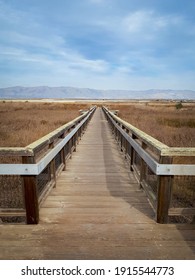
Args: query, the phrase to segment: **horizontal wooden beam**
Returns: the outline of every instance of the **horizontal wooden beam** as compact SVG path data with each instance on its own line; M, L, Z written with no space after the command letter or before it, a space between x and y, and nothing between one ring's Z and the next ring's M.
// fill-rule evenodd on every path
M177 216L184 215L188 216L189 215L195 215L195 208L170 208L168 214L169 212L170 217L171 215L173 216Z
M0 147L0 156L12 157L15 156L15 157L20 156L18 157L27 156L33 156L34 154L33 150L29 148L12 147Z
M0 217L17 217L15 216L19 217L24 216L26 215L26 211L24 209L14 208L0 208Z
M195 156L195 148L193 147L171 147L167 148L163 148L161 151L161 155L164 156L172 156L191 157Z
M195 165L191 164L157 164L156 170L155 174L158 175L168 175L189 176L195 176Z

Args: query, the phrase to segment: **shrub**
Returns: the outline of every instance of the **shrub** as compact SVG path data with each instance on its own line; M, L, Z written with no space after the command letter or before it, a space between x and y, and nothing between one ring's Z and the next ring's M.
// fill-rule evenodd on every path
M183 105L181 101L175 105L176 109L178 110L183 108Z

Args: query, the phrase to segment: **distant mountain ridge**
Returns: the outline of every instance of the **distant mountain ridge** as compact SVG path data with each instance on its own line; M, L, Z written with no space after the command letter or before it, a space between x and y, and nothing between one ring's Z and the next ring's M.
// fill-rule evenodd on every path
M174 99L187 100L195 100L195 91L189 90L170 90L172 89L165 90L155 89L135 91L133 90L100 90L87 88L65 87L50 87L46 86L30 87L15 86L15 87L0 88L0 99L42 99L46 98L53 99L171 99L176 100Z

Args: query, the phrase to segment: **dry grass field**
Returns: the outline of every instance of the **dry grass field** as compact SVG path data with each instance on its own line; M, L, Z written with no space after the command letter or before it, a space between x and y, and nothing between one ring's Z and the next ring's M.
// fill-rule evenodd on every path
M88 104L66 103L49 103L15 102L0 102L0 147L24 147L29 144L59 127L79 116L79 109L87 109L91 106Z
M34 102L0 102L0 146L3 147L7 146L18 147L23 147L38 139L62 125L73 119L79 115L79 109L88 109L92 105L88 102L86 103L56 103L42 102L38 103ZM108 103L104 105L113 110L119 110L119 117L123 119L169 146L182 147L195 147L195 103L187 104L183 103L182 108L177 109L177 104L173 103L148 102L142 103L124 103L114 102L116 103Z
M183 103L180 109L179 103L169 103L147 102L145 103L127 103L107 104L107 107L114 110L119 110L119 117L123 119L150 135L167 145L173 147L195 147L195 103Z

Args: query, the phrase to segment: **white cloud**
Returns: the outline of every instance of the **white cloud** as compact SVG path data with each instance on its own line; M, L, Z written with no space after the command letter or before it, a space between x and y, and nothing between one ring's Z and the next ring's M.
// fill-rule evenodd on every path
M173 26L181 25L183 20L182 18L174 15L160 15L151 10L138 10L138 11L131 13L126 17L124 18L123 23L123 29L130 33L142 33L144 36L144 33L148 34L149 33L153 33L159 31L161 31L166 28L170 28L168 27Z
M18 64L18 68L22 62L28 62L33 72L33 70L36 65L41 69L42 66L44 70L48 66L54 69L54 71L60 69L65 69L69 70L73 69L81 71L85 71L89 72L90 71L100 73L106 73L109 69L109 63L102 59L88 59L81 54L74 50L66 47L62 48L62 46L57 43L55 44L53 40L52 43L47 50L45 44L38 46L46 49L44 51L37 53L30 49L26 49L21 47L19 48L0 48L0 57L8 61L12 61L12 65Z
M151 12L142 11L139 11L132 13L126 17L123 21L124 26L128 32L132 33L139 32L146 28L146 26L148 27L151 23L151 18L153 13Z

